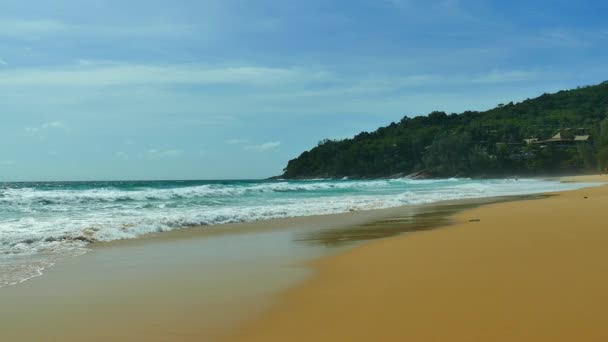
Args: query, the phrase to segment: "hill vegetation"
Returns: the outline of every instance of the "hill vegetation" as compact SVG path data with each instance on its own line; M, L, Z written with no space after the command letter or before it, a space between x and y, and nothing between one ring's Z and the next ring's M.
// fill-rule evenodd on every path
M459 114L448 114L444 112L433 112L425 116L407 117L371 132L363 132L350 139L338 140L324 139L315 147L289 162L282 177L287 178L368 178L402 176L418 173L433 177L469 176L476 177L519 175L538 175L588 172L605 170L608 166L608 81L594 86L588 86L541 96L518 103L499 104L496 108L483 112L469 111Z

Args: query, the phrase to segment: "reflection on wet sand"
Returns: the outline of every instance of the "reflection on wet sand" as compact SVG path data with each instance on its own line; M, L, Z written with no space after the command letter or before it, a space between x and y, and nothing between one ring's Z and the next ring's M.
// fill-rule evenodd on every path
M495 203L527 199L541 199L551 195L526 195L522 196L501 197L467 201L452 201L437 205L426 205L406 207L401 208L399 215L383 218L375 221L357 224L346 227L321 229L313 231L304 231L295 235L295 241L302 243L332 247L337 247L364 241L388 237L409 232L423 231L447 226L454 223L448 218L458 212L478 207L481 205Z

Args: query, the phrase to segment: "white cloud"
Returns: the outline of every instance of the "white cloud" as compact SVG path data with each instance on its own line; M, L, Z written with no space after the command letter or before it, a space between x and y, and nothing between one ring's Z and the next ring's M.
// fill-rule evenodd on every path
M15 161L11 160L0 160L0 167L6 167L11 166L15 164Z
M0 66L7 66L8 64L9 63L4 60L0 58Z
M59 121L54 121L52 122L46 123L41 126L43 129L52 128L64 128L66 127L65 124Z
M201 65L162 65L95 63L86 64L81 63L75 66L60 68L37 68L11 69L0 72L0 86L13 87L67 86L78 87L98 86L169 85L190 84L209 85L213 84L242 85L268 85L306 83L321 81L327 81L332 77L327 73L322 71L282 68L251 66L219 67L212 67Z
M489 73L488 73L472 79L472 82L477 83L505 83L527 81L536 78L538 75L538 73L533 71L494 71Z
M523 70L493 71L485 74L479 73L446 74L442 73L403 73L383 74L331 73L319 68L286 68L259 66L212 66L193 64L154 65L142 64L124 64L86 60L69 67L0 69L0 87L15 94L25 93L30 94L35 90L64 91L84 90L101 91L99 87L116 89L129 86L130 90L127 98L132 99L139 94L134 89L146 96L155 90L167 92L163 96L188 96L186 91L173 92L174 86L196 86L223 85L237 87L247 86L249 91L244 92L239 89L239 101L234 101L233 90L225 90L206 99L205 106L213 103L218 107L227 111L250 98L260 102L256 107L264 106L275 107L278 102L288 98L292 100L305 97L353 96L364 94L391 92L405 88L414 88L422 86L448 86L487 83L510 83L536 79L547 75L542 72ZM177 110L179 100L171 99L172 105ZM241 139L234 139L227 144L239 144ZM217 101L230 102L219 106ZM120 89L115 91L124 95L124 91ZM78 101L72 95L69 101ZM251 93L249 89L253 89L257 93ZM54 102L61 97L53 97ZM104 97L112 96L109 92Z
M53 33L67 30L68 26L58 21L52 20L13 20L15 19L7 20L5 19L0 21L0 36L7 37L17 37L23 35L31 36L46 33Z
M268 142L257 145L250 145L246 146L246 149L249 150L260 152L276 149L280 147L281 143L280 141L276 141L272 142Z
M67 129L67 127L63 122L59 121L53 121L51 122L45 123L38 126L32 126L26 127L24 128L26 132L33 133L40 132L45 130L54 129Z
M399 11L402 15L406 15L410 22L428 22L430 18L437 21L437 18L448 21L468 19L473 19L471 15L466 12L463 7L464 7L460 0L386 0L382 2L377 2L384 6L388 6ZM433 16L428 17L428 13L433 13Z
M531 43L537 46L562 47L563 48L583 48L592 45L594 40L601 39L601 33L595 31L575 30L556 28L553 29L548 29L542 30L539 34L531 36L530 39Z
M172 35L182 34L194 31L195 27L188 25L175 24L159 25L133 25L128 27L118 26L83 25L73 24L51 19L34 20L16 19L2 19L0 22L0 37L27 39L38 39L43 36L63 34L68 35L100 36L117 37L134 37Z
M182 154L182 151L177 149L159 149L153 148L148 150L146 154L148 158L154 159L167 158L172 157L176 157Z

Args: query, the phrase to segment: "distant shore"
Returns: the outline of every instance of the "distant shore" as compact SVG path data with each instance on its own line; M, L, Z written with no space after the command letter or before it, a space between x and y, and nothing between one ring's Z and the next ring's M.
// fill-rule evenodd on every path
M303 180L301 181L322 179L329 180L380 180L403 179L403 178L420 180L429 179L464 178L477 179L481 180L486 179L510 179L527 178L546 179L544 178L561 180L570 179L578 179L574 181L582 182L591 181L591 179L597 179L598 175L594 173L566 174L549 174L543 173L542 175L536 174L514 174L492 175L482 176L478 175L474 176L462 175L457 175L450 177L441 176L443 177L434 176L423 171L419 171L411 174L400 173L389 175L373 177L349 176L304 176L284 178L283 175L272 176L266 179L269 180Z
M260 318L250 322L232 339L238 341L540 341L607 341L608 333L604 318L608 300L604 290L608 287L608 248L608 232L606 228L605 207L608 202L608 187L604 186L560 193L545 199L492 204L462 212L452 217L457 223L448 228L380 240L313 263L317 272L315 277L283 294L279 303ZM608 182L608 176L565 177L563 181Z

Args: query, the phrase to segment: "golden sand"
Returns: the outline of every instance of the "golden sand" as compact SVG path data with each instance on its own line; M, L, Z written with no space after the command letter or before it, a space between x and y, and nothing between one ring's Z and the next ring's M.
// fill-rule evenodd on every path
M150 235L137 239L94 244L88 254L62 261L45 271L43 275L16 286L0 288L0 341L146 341L216 341L228 336L246 321L258 316L274 303L275 295L307 278L310 273L307 262L342 251L361 241L394 235L413 229L428 229L446 222L445 216L468 207L494 201L498 199L477 199L457 202L355 212L342 214L291 218L209 227L198 227Z
M318 275L303 284L284 293L279 303L260 318L249 323L233 338L238 341L532 341L608 341L608 187L597 187L562 193L546 199L494 204L463 212L453 217L458 223L444 229L413 233L376 241L314 263ZM568 181L608 181L608 176L569 178Z
M447 225L446 215L500 199L483 199L322 216L284 219L218 227L185 229L134 240L97 245L87 255L60 262L39 277L20 285L0 289L0 341L213 341L229 337L247 341L392 341L526 341L594 341L607 341L603 308L608 308L608 270L606 220L602 215L608 195L606 187L569 192L547 199L486 205L454 216L461 223L437 230L425 229ZM349 244L421 229L425 230L368 243L350 250ZM312 264L317 276L308 278L309 270L299 265L322 257ZM573 178L566 181L608 181L608 175L597 178ZM302 285L285 290L304 278ZM277 303L275 293L282 293Z

